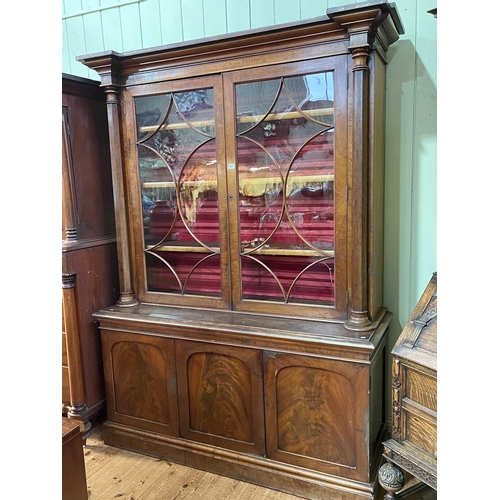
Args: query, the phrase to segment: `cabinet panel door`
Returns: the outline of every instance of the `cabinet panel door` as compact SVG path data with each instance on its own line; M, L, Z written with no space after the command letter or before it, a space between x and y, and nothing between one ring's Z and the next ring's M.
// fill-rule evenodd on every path
M368 418L369 374L368 366L340 361L296 355L264 352L266 407L267 456L272 459L357 480L368 480Z
M178 421L176 395L173 341L170 339L102 330L103 353L106 387L107 405L107 416L110 421L169 435L178 435Z
M181 437L238 451L264 455L264 422L262 368L262 351L228 346L185 341L176 341L176 357L179 397L180 433Z

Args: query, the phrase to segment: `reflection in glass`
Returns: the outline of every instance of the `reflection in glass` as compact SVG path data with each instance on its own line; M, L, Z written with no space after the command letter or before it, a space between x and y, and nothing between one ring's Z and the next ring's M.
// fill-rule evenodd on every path
M220 244L217 195L217 162L212 89L202 89L189 92L170 93L136 98L137 147L142 193L143 230L149 290L183 293L220 294ZM190 252L189 258L179 258L186 252ZM203 282L208 274L212 278L204 284ZM218 277L218 283L214 284L214 276Z
M271 298L287 302L324 303L334 304L334 111L333 72L328 72L255 82L238 84L236 88L238 177L239 181L239 207L241 243L242 290L245 298Z

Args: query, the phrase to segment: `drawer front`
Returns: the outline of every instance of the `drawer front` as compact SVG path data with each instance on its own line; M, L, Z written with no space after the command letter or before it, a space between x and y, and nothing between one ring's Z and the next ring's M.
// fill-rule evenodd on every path
M437 379L407 366L405 368L405 390L403 396L417 403L434 412L437 412Z
M405 422L404 427L403 439L409 442L427 454L431 459L435 460L435 454L437 450L437 425L435 421L429 420L412 412L407 410L403 410L403 421Z

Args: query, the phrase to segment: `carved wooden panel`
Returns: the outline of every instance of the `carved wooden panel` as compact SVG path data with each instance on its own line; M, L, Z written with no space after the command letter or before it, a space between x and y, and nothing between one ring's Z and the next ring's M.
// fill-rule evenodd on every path
M112 421L171 435L178 435L177 407L176 403L173 340L164 338L103 331L104 366L108 399L108 418Z
M264 439L263 434L264 422L261 351L227 346L185 341L176 341L176 358L179 389L180 435L183 437L236 450L264 455Z

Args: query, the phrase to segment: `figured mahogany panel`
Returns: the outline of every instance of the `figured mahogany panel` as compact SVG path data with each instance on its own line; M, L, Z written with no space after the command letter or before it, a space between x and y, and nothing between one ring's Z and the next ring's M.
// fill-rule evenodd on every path
M177 434L177 410L175 392L175 379L173 349L173 340L148 336L103 331L103 344L106 390L108 401L108 418L112 421L171 435Z
M180 429L181 436L207 443L226 447L226 448L262 454L264 450L263 427L263 400L261 351L255 350L192 342L177 341L176 346L176 359L178 370L179 393Z
M355 439L355 430L354 423L355 409L352 401L342 406L342 399L351 387L350 381L341 375L337 376L325 370L307 367L284 367L279 373L276 379L278 425L278 448L289 452L329 461L351 465L355 465L355 451L350 445ZM342 418L339 418L339 405L341 408ZM327 434L330 439L325 439Z
M266 396L267 454L269 458L313 469L337 474L352 478L367 479L367 451L364 441L363 433L368 410L369 377L367 369L361 365L319 358L264 352Z

